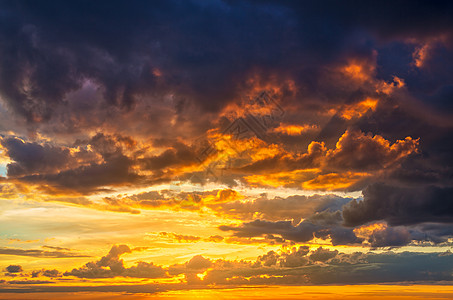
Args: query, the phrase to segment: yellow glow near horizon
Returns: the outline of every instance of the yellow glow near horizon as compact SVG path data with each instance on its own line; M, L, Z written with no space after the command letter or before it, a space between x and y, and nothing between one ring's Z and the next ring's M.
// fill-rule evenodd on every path
M131 293L126 294L122 293L102 292L79 292L75 294L69 293L41 293L25 294L7 293L0 296L4 296L8 299L36 299L36 297L48 299L93 299L97 300L116 299L166 299L170 300L201 299L229 299L233 300L238 299L261 299L265 300L282 299L291 299L310 300L315 299L324 300L351 299L356 300L381 299L385 298L391 300L451 299L453 292L453 286L449 285L324 285L322 286L275 286L253 287L245 288L237 287L224 289L220 288L216 289L201 289L166 291L151 294L147 294L145 290L135 294Z

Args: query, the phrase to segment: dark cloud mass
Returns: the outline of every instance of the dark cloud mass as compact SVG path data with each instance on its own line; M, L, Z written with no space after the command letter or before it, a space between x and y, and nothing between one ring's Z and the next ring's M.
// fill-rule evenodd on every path
M380 41L398 40L405 37L425 41L431 36L447 34L452 22L450 17L452 8L449 2L419 2L415 5L406 5L403 0L391 6L323 1L316 3L302 3L263 1L229 1L204 4L199 2L161 1L151 3L141 2L124 3L118 0L110 3L85 1L74 3L56 3L48 0L38 4L31 1L15 2L3 1L2 25L2 95L12 108L32 122L51 119L56 107L64 105L67 93L81 88L84 81L88 80L102 87L104 105L115 105L130 110L140 97L158 95L171 91L201 104L204 109L217 110L238 93L237 88L254 72L259 70L265 77L275 72L284 78L293 77L310 94L319 91L316 79L322 67L352 55L366 59L372 55L372 47ZM410 17L404 23L400 17L403 11ZM387 76L399 74L381 74Z
M431 186L419 188L415 187L407 188L396 187L382 184L374 184L364 189L364 199L358 202L354 200L349 203L343 210L343 215L346 225L353 226L364 224L370 221L385 220L390 224L395 225L404 225L427 222L440 222L453 223L453 215L452 188L442 188Z

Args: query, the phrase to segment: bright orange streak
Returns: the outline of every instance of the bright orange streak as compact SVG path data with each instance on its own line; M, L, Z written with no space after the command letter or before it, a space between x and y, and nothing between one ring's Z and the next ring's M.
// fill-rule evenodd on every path
M368 238L373 234L376 232L382 231L386 229L387 229L387 224L382 222L377 222L379 223L368 224L370 225L364 225L353 230L355 234L359 237L364 238Z
M352 172L347 172L345 173L331 173L317 176L317 177L311 180L307 181L302 184L303 188L309 190L336 190L345 189L351 186L356 183L361 179L362 179L370 174L361 172L360 173Z
M268 186L277 187L288 186L297 182L304 181L309 178L313 176L312 174L321 171L318 169L315 168L311 169L297 170L289 172L281 172L273 174L263 175L253 175L244 177L247 182L253 186Z
M287 135L296 136L308 131L313 130L319 128L315 125L295 125L279 124L281 125L273 130L273 131L278 133L282 133Z
M375 110L378 103L378 100L370 98L366 98L365 100L360 102L356 104L347 105L343 110L341 113L341 117L347 120L350 120L354 118L359 118L369 111L370 110L374 111Z

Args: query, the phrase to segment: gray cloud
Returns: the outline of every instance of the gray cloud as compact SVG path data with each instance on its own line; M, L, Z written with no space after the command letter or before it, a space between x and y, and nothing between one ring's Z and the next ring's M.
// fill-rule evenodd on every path
M23 271L22 267L19 265L8 265L10 266L6 267L6 271L10 273L19 273Z
M0 247L0 255L15 255L19 256L42 257L54 258L77 257L87 257L89 256L77 254L72 252L57 250L59 251L48 251L36 249L29 249L27 250L14 248L10 248Z
M266 194L258 198L247 201L235 201L216 204L208 204L207 206L211 208L217 213L243 219L254 219L258 213L264 219L272 221L286 219L292 219L296 225L302 218L306 218L322 211L337 211L345 204L352 200L352 198L344 198L334 195L315 195L309 196L295 195L284 198L276 197L269 200Z
M290 221L276 221L276 222L261 220L253 220L255 221L243 223L241 226L231 226L223 225L219 227L220 230L227 231L232 231L235 236L242 237L251 237L264 236L268 234L275 234L279 235L284 239L296 242L306 242L310 241L316 237L325 239L329 237L332 239L332 244L337 245L360 244L363 240L355 235L352 229L342 227L339 225L330 226L328 227L320 225L307 221L303 221L294 227Z
M444 222L449 223L453 222L453 206L449 200L453 192L453 188L442 188L433 186L423 187L412 187L408 188L392 186L387 184L372 184L363 191L364 197L363 201L358 201L354 200L344 207L343 212L343 217L347 226L354 226L364 224L370 221L380 220L384 220L393 225L403 225L427 222Z

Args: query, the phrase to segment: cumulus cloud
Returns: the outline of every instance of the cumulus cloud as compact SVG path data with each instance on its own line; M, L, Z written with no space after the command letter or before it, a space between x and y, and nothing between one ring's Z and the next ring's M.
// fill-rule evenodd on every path
M114 245L106 256L104 256L99 260L95 262L90 262L79 268L64 273L63 276L73 276L81 278L111 278L119 276L128 277L151 278L162 278L167 276L163 268L152 263L138 262L136 266L132 266L128 268L124 267L123 260L119 257L126 253L130 253L133 251L126 245Z
M389 141L378 135L374 136L359 131L347 130L338 141L335 149L328 153L327 160L327 165L331 168L343 170L359 171L382 170L390 166L403 157L416 151L418 144L418 140L414 140L410 137L400 140L391 145Z
M19 273L23 271L22 267L19 265L8 265L10 266L6 267L6 271L10 273Z
M379 135L366 134L358 129L349 128L341 135L333 148L328 150L324 142L318 142L314 141L309 144L306 153L283 152L251 163L241 168L242 172L256 174L245 177L245 181L252 185L273 186L282 186L301 187L312 190L360 190L373 176L380 175L387 170L391 171L398 167L398 163L411 154L417 152L419 140L415 140L410 137L392 143Z
M311 252L310 259L313 261L325 262L337 256L338 252L337 250L332 251L328 249L324 249L321 247L320 247L317 249L312 253Z

